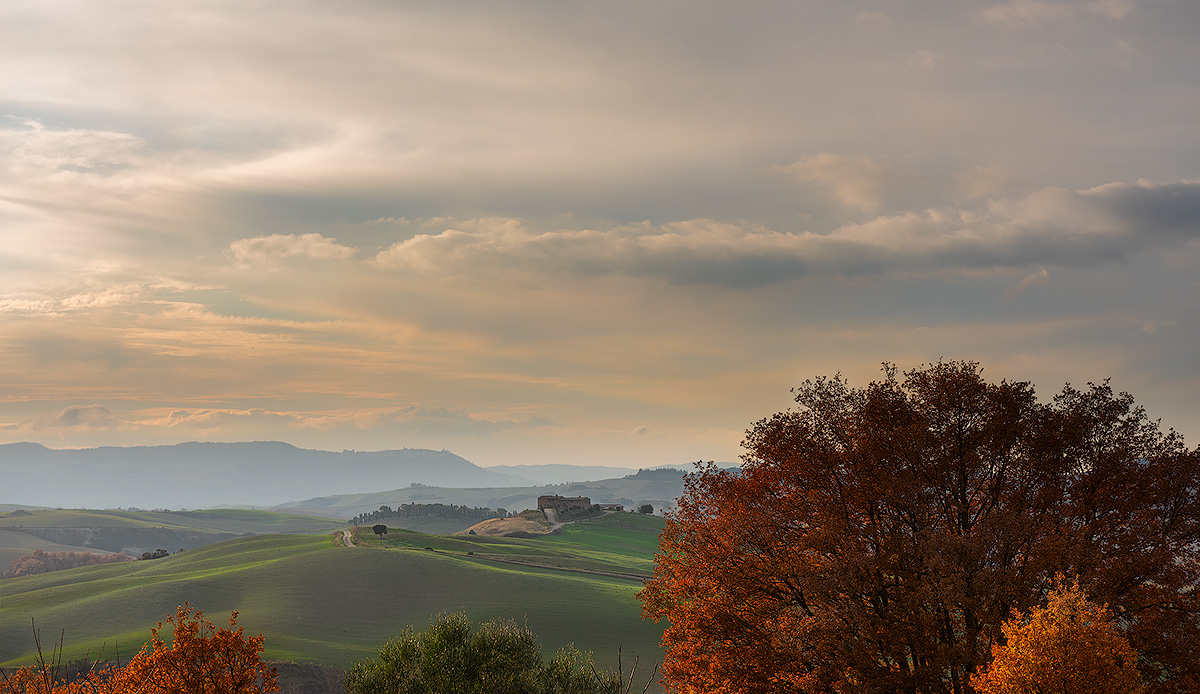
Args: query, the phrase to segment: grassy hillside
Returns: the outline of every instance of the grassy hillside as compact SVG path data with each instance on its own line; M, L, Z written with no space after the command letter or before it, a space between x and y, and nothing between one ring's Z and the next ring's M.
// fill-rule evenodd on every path
M243 533L269 533L318 532L330 529L339 524L334 520L306 515L280 513L247 509L214 509L191 511L138 511L71 509L48 509L29 512L22 515L0 514L0 527L18 526L23 527L160 527L180 529Z
M625 513L609 515L567 525L554 534L531 539L460 535L450 536L433 536L402 530L392 530L382 539L378 539L365 528L361 528L358 543L363 546L440 552L473 559L523 563L532 566L622 574L647 579L652 572L652 557L657 544L657 537L664 524L662 518Z
M180 548L190 549L247 534L325 532L343 526L338 520L319 517L252 510L221 509L185 512L56 509L0 514L0 567L7 568L13 558L37 549L48 551L124 551L135 554L160 547L174 553Z
M635 594L641 582L592 572L648 573L648 549L662 524L661 519L623 514L565 528L560 536L534 540L436 536L396 530L381 541L363 530L356 548L335 547L331 536L265 535L219 543L158 560L92 567L0 581L0 665L27 663L34 652L29 620L34 618L46 641L65 633L68 658L119 648L124 659L147 638L150 628L187 600L219 622L235 609L248 632L265 634L268 657L345 667L361 657L374 655L381 645L409 624L424 628L435 613L460 610L476 621L505 616L530 626L550 653L570 642L593 652L601 665L615 666L617 646L623 646L627 667L636 654L649 663L660 659L661 626L642 620Z

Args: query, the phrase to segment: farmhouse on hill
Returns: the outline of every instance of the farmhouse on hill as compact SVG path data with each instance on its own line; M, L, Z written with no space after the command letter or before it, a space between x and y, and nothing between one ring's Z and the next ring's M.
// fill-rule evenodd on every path
M538 510L552 509L558 511L584 510L591 507L591 501L589 497L580 496L574 497L564 497L560 495L543 495L538 497Z

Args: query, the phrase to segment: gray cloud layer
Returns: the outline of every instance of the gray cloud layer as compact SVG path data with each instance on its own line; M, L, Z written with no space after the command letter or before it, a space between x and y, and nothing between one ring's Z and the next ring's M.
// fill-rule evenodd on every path
M878 217L866 222L843 226L828 233L780 232L757 225L700 220L660 225L646 223L603 230L534 231L511 219L476 220L438 233L417 235L380 252L375 260L382 266L433 276L495 277L514 272L598 275L614 274L661 279L674 283L706 283L748 288L808 277L961 273L975 270L1053 265L1083 267L1127 260L1132 254L1200 238L1200 183L1157 184L1144 181L1133 184L1114 183L1083 191L1048 188L1017 200L993 200L980 210L930 210Z

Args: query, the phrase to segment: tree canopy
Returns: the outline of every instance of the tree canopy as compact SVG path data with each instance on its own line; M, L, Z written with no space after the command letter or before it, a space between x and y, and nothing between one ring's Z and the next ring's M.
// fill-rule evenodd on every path
M724 471L708 463L686 479L685 492L661 536L654 578L640 594L647 617L666 618L664 680L679 692L796 692L971 693L970 676L986 665L1007 617L1038 605L1058 573L1077 576L1093 599L1106 603L1140 657L1138 669L1152 694L1200 692L1200 591L1190 590L1200 578L1200 450L1189 450L1175 432L1163 432L1126 393L1115 394L1107 382L1080 390L1067 386L1048 403L1039 402L1029 382L987 382L975 362L940 362L900 374L887 364L882 379L857 389L838 376L809 380L793 391L800 407L765 418L747 432L743 467Z

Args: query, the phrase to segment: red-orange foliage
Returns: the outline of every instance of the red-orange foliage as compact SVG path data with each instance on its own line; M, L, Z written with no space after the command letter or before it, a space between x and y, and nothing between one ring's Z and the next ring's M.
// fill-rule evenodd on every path
M743 443L749 450L741 471L723 471L711 465L688 477L685 492L661 537L654 578L640 594L647 617L666 618L664 681L678 692L790 692L969 693L971 675L987 663L1007 617L1036 605L1058 572L1081 577L1097 600L1107 603L1141 658L1138 665L1153 694L1200 692L1200 592L1191 589L1200 579L1200 450L1188 450L1173 432L1164 434L1126 394L1115 395L1106 383L1081 391L1066 387L1050 404L1038 403L1030 383L987 383L975 362L941 362L903 374L887 365L884 379L859 390L838 377L807 382L795 391L801 410L779 413L756 424Z
M122 554L104 554L92 552L82 552L60 551L46 552L42 550L35 551L12 560L10 569L0 574L0 578L9 578L43 573L79 567L118 562L132 561L132 557Z
M217 628L198 611L186 604L179 607L176 615L167 621L173 625L172 643L168 646L159 635L164 623L152 630L152 639L114 678L115 690L135 694L251 694L278 691L275 668L269 667L259 659L263 644L263 636L246 637L236 622L237 612L231 613L229 629Z
M232 612L229 629L217 628L198 611L186 604L178 608L176 615L167 619L174 629L170 646L159 637L164 623L151 630L151 641L123 668L93 673L74 683L63 682L57 676L57 668L44 661L0 678L0 694L259 694L278 691L276 670L262 662L263 636L247 637L236 623L237 612Z
M1069 586L1060 580L1059 585L1048 594L1046 607L1034 607L1026 620L1017 615L1001 627L1007 643L993 646L991 663L986 671L972 676L971 683L979 694L1141 694L1144 690L1136 665L1137 655L1114 624L1107 608L1090 602L1077 583Z

